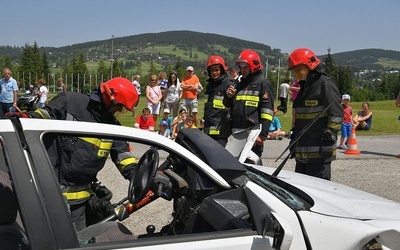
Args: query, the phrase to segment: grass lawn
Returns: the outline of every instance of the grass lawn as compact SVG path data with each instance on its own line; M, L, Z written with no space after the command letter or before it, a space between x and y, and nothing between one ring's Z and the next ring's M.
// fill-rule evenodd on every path
M383 101L369 102L370 105L370 109L373 113L373 117L371 129L368 131L357 131L357 135L365 136L380 135L384 135L393 134L400 135L400 122L398 118L400 114L400 108L395 108L395 100L391 100L387 101ZM135 113L135 117L133 117L131 112L126 113L121 115L120 122L125 126L133 127L134 121L136 117L140 115L142 110L146 105L145 97L142 96L139 103ZM278 112L277 116L280 120L284 131L289 131L291 127L291 120L292 104L293 103L289 102L288 107L288 112L284 116L282 112ZM362 102L351 102L350 104L353 109L353 117L360 109L361 111ZM199 109L198 116L200 120L203 117L204 109L204 98L199 101ZM275 108L279 105L280 102L275 102Z

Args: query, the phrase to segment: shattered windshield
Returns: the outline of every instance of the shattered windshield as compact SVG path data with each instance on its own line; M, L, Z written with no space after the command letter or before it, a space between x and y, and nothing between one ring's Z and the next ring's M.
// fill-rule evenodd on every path
M248 170L245 175L252 181L258 184L267 190L286 204L290 207L295 210L304 210L309 208L312 206L306 201L298 195L289 190L285 187L283 187L272 181L274 177L272 177L253 168L249 167L248 166ZM291 188L294 189L294 187Z

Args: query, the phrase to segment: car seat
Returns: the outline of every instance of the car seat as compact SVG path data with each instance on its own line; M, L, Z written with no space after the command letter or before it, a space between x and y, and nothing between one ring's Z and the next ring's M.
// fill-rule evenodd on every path
M24 231L20 224L17 222L18 212L18 208L17 201L12 188L11 183L9 176L6 172L0 171L0 232L0 247L3 249L28 249L28 240L24 233Z

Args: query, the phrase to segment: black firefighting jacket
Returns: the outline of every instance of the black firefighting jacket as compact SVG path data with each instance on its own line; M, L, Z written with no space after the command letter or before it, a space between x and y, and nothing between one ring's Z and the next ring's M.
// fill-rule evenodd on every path
M215 80L211 78L207 79L208 83L206 87L205 94L205 98L208 100L205 102L204 113L204 132L212 136L219 136L220 134L218 127L221 121L222 113L226 108L223 103L223 99L225 94L231 83L227 74L222 74L219 78Z
M262 76L262 72L261 71L254 74L249 74L246 79L242 77L240 82L236 86L237 91L235 96L233 98L229 98L226 93L222 103L227 107L231 108L232 112L232 129L256 128L260 124L262 124L262 130L260 135L267 137L271 122L273 118L274 102L273 104L274 97L271 83Z
M301 88L294 102L293 107L295 111L294 135L296 135L316 117L328 106L333 103L328 110L321 115L318 119L303 135L299 140L295 148L295 152L296 161L302 163L328 163L336 158L336 139L333 138L331 147L333 153L331 158L324 159L320 152L320 148L322 143L321 139L327 128L336 136L341 127L343 116L343 110L340 103L341 98L337 87L334 81L324 74L316 70L310 72L306 81L299 81Z
M48 150L48 154L58 179L63 188L62 190L65 197L69 200L81 200L89 198L90 194L90 183L96 180L97 173L103 168L109 154L121 173L125 178L129 178L131 171L136 165L136 159L133 155L127 142L123 141L97 138L77 137L54 135L46 138L45 145ZM101 101L101 95L99 90L95 90L90 97L84 94L68 91L59 94L55 97L43 108L28 113L35 118L81 121L120 125L111 113L107 111Z

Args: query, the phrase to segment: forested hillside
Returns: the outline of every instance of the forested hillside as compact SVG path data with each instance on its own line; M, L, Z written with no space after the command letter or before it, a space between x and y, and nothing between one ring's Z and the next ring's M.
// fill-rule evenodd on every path
M151 33L122 37L113 37L107 40L93 41L56 48L52 47L42 47L34 41L22 47L0 46L0 66L12 68L14 76L25 86L32 84L40 78L44 78L55 87L56 77L64 77L71 89L87 92L96 85L114 76L122 76L132 79L135 74L141 75L143 86L147 84L150 75L157 74L161 71L170 72L174 69L180 78L185 75L186 66L192 65L201 82L206 82L207 77L206 66L206 60L210 55L215 54L223 56L229 66L233 66L238 54L243 50L249 48L255 50L260 54L264 67L263 71L273 85L275 91L284 80L290 77L291 72L287 71L287 54L281 53L280 48L272 48L267 45L216 34L187 31L168 31L170 32ZM341 93L348 93L352 95L352 100L384 100L393 98L400 89L400 52L380 49L366 49L325 55L318 55L325 64L327 74L333 78L337 84Z

